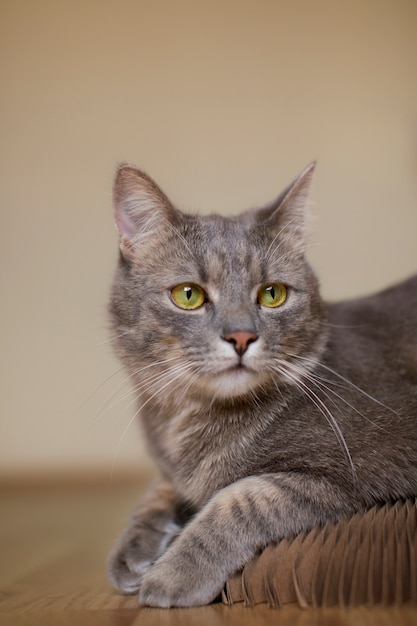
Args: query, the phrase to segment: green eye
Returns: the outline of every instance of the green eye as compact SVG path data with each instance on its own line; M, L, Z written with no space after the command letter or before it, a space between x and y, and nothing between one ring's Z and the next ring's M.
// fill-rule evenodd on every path
M280 306L286 301L287 297L287 289L284 284L278 283L272 283L272 284L263 286L258 293L258 302L263 306L271 308L275 308Z
M174 287L171 291L171 295L173 300L176 305L183 309L190 310L196 309L202 306L206 300L206 296L204 290L196 284L181 284Z

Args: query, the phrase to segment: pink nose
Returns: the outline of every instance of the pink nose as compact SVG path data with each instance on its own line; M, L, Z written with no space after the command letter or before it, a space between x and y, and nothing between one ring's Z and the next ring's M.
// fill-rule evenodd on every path
M255 333L246 331L235 331L225 336L224 339L233 345L236 352L240 357L245 353L248 348L249 344L257 340L258 337Z

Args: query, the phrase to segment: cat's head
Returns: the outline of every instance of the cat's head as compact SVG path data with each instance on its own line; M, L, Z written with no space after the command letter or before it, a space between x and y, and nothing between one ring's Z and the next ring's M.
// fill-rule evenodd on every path
M129 165L121 165L117 171L114 187L115 220L120 239L120 259L113 286L110 306L116 346L139 392L156 399L177 396L184 396L223 400L247 397L296 383L322 347L322 305L315 276L305 258L305 208L314 169L312 164L269 206L231 218L216 216L201 217L182 213L175 208L157 185L144 173Z

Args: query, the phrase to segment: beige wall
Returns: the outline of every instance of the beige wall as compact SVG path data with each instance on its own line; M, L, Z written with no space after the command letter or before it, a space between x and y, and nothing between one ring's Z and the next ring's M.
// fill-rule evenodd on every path
M131 0L3 0L1 7L1 171L1 401L0 468L1 473L96 469L110 474L116 449L115 473L148 462L134 425L117 446L133 411L123 377L107 343L106 300L117 248L111 210L111 182L116 161L131 161L150 172L180 207L229 213L271 200L311 159L319 159L313 198L314 230L311 259L321 276L324 293L329 298L352 296L382 287L417 270L417 3L413 0L210 0Z

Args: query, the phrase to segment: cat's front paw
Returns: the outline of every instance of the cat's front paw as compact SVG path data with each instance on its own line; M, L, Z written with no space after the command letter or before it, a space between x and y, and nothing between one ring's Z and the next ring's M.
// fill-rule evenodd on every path
M110 556L108 566L108 573L111 583L121 592L127 594L136 594L139 590L143 575L151 566L165 551L172 540L180 532L180 527L170 519L158 529L149 524L148 527L131 525L122 536Z
M140 560L135 552L134 547L126 545L122 548L116 549L110 556L108 567L108 572L109 578L114 587L124 594L136 594L139 590L142 578L145 572L151 567L151 560Z
M170 558L167 554L162 557L148 570L144 573L139 590L139 605L163 608L200 606L209 604L219 595L223 588L225 581L214 569L207 564L203 569L187 562Z

